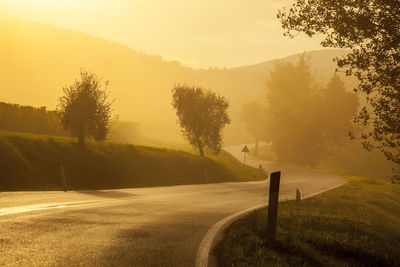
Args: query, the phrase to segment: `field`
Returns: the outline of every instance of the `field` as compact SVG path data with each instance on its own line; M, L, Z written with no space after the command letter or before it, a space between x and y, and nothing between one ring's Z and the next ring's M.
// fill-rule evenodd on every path
M88 142L83 148L70 138L16 133L0 131L0 191L27 190L62 190L61 165L63 165L67 180L68 188L73 190L84 189L103 189L133 187L162 186L170 185L211 183L229 181L243 181L264 179L257 170L245 166L223 150L218 156L202 158L192 153L169 149L111 143L107 142L103 143Z
M266 239L266 229L267 215L265 209L256 211L236 221L226 230L224 239L217 245L214 251L219 266L380 266L400 266L400 186L391 184L380 179L357 177L349 177L350 182L345 185L312 198L303 200L299 202L291 201L280 203L278 213L277 239L275 244L267 244Z

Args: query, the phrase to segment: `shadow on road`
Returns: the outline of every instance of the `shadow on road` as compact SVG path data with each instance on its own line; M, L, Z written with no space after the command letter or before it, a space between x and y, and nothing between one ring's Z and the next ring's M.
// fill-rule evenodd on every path
M89 195L106 198L128 198L133 197L136 195L131 193L118 191L107 191L95 190L92 190L88 191L77 191L77 193Z

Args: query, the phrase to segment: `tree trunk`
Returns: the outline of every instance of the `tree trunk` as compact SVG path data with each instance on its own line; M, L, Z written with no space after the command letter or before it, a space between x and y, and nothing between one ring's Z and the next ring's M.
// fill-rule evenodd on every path
M198 147L200 154L201 157L204 157L203 146L199 138L197 138Z
M79 135L78 137L79 139L79 143L82 147L85 143L85 131L82 129L83 130L79 131Z
M259 139L256 139L255 148L254 152L254 156L257 157L258 156L259 146Z

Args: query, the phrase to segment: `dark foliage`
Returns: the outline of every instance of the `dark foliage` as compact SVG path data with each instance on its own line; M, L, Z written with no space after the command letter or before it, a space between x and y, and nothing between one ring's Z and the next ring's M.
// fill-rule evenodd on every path
M51 135L59 135L61 136L65 134L61 126L60 121L55 111L47 111L45 107L36 108L29 106L23 106L15 104L0 103L0 129L11 131Z
M350 53L345 58L337 59L338 67L345 70L347 75L355 75L361 82L356 90L366 96L367 103L356 118L358 122L365 126L366 132L360 136L364 141L364 147L369 150L376 148L381 150L390 161L400 164L400 35L400 2L396 0L340 0L336 1L326 0L297 0L289 10L284 10L278 13L278 18L280 18L287 35L292 36L297 32L304 32L310 37L320 33L325 37L321 44L325 47L336 47L349 49ZM396 179L400 181L398 174Z
M272 142L272 147L279 160L315 166L319 160L331 154L335 149L344 144L351 126L351 119L356 113L358 102L357 97L353 94L346 92L344 84L338 76L334 75L326 87L317 86L309 65L301 56L299 62L295 65L287 62L277 63L267 82L268 90L267 123L265 140Z
M60 97L57 111L60 115L63 128L69 130L72 136L79 138L79 143L82 145L87 137L91 137L99 141L104 141L106 138L112 125L116 119L112 117L112 108L111 108L113 101L109 101L107 88L109 83L105 82L105 86L104 90L99 79L95 74L82 69L80 75L81 75L80 80L76 80L73 84L63 89L64 93L64 96Z

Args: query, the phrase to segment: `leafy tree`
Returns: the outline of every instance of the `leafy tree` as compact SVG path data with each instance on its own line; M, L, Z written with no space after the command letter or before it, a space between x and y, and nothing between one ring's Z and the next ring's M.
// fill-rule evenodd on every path
M211 91L198 87L192 87L184 85L178 85L173 88L172 93L173 100L172 104L176 111L178 118L178 122L182 129L182 132L184 136L193 147L199 149L200 155L204 157L204 148L207 148L215 154L220 153L222 142L221 131L230 121L227 112L229 104L226 98Z
M99 141L104 141L106 138L110 128L116 119L116 117L112 117L112 109L111 107L113 102L108 99L109 94L107 90L109 83L105 82L104 89L100 80L95 74L82 69L80 75L80 80L76 80L72 85L63 88L64 96L60 97L59 100L57 111L61 118L61 123L65 130L70 131L71 135L79 138L79 143L84 145L86 137L91 137Z
M365 126L366 132L360 136L364 141L364 147L370 150L376 148L381 150L390 161L400 164L400 66L400 32L399 28L400 22L400 0L339 0L335 1L327 0L297 0L289 10L285 9L277 14L287 35L292 37L298 32L303 32L311 37L317 34L323 35L324 39L321 44L325 47L333 47L349 49L349 54L345 57L337 60L338 67L346 71L346 75L354 75L359 79L360 83L356 90L366 96L366 104L356 118L358 122Z
M351 119L356 112L358 102L356 96L345 91L344 84L336 74L324 89L317 86L308 64L302 56L296 65L286 62L276 64L267 82L268 90L267 98L269 102L267 108L267 120L270 124L266 128L266 138L272 142L272 148L280 160L305 164L313 166L317 165L318 160L329 155L346 140L347 134L351 124Z
M243 106L241 112L241 119L245 124L247 131L254 137L256 142L254 154L258 156L259 141L263 139L265 130L265 107L261 104L257 102L253 102Z

